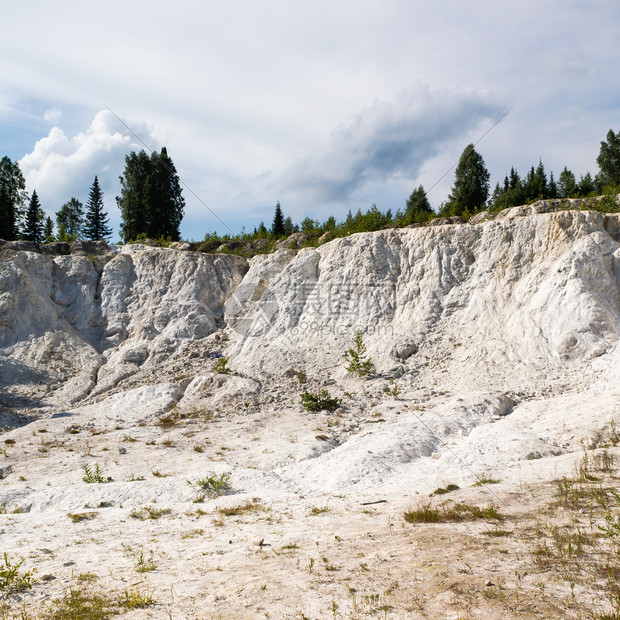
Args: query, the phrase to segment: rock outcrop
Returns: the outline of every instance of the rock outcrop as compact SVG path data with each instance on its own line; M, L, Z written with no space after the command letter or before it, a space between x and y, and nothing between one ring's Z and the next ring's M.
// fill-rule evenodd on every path
M0 264L0 383L8 400L8 392L25 399L22 403L52 402L60 405L73 403L113 388L120 379L134 373L142 365L156 367L183 343L203 338L216 330L221 322L225 300L240 283L248 267L245 259L229 255L209 255L135 246L125 246L99 254L54 256L17 249L3 252Z
M480 218L476 225L461 223L363 233L333 240L317 248L284 249L248 260L229 254L206 254L138 245L119 247L100 246L58 247L59 254L38 253L18 244L4 244L0 262L0 381L5 405L76 404L105 394L133 375L167 382L171 378L156 371L172 356L218 332L231 339L226 352L234 369L254 380L264 375L279 377L289 367L345 377L343 355L359 328L380 375L400 377L414 390L423 385L435 387L543 391L556 382L585 384L593 377L591 361L616 347L620 328L620 216L581 211L535 212L545 210L534 205L504 211L491 220ZM192 370L186 384L209 369ZM197 357L207 355L207 349L190 353Z

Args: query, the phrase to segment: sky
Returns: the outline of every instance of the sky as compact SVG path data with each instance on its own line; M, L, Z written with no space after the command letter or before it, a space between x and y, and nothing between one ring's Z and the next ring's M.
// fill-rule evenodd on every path
M374 202L382 210L402 208L412 190L422 183L435 209L448 197L460 153L471 142L483 157L494 185L514 166L522 176L540 160L557 177L565 165L578 175L597 171L596 156L609 129L620 131L620 3L616 0L522 0L518 2L443 0L431 3L414 0L238 0L226 3L209 0L182 0L177 3L149 0L93 2L61 0L27 0L5 5L0 26L0 154L19 162L30 192L36 189L45 212L51 216L74 195L85 203L96 174L101 184L108 214L117 239L120 214L116 204L126 154L142 149L159 151L165 145L182 182L186 205L181 237L198 241L209 231L237 233L244 227L252 231L262 220L270 227L277 200L292 220L344 218L348 210L367 209Z

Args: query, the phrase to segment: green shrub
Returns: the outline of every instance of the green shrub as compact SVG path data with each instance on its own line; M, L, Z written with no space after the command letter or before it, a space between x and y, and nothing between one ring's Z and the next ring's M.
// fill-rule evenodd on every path
M357 375L363 377L370 375L374 369L374 365L372 361L369 357L366 357L366 346L363 341L361 333L358 329L353 339L354 347L348 349L345 356L348 362L346 369L349 372Z
M24 561L23 557L20 561L13 564L9 561L6 551L4 554L4 565L0 564L0 591L13 592L21 591L32 587L34 580L33 576L34 570L21 573L19 570Z
M230 371L229 365L228 367L229 359L224 356L219 358L218 358L214 364L213 369L217 374L228 374Z
M300 395L302 407L312 412L316 412L323 410L333 411L339 407L341 399L333 398L327 390L324 389L317 393L305 391Z
M223 495L230 491L231 487L229 483L230 475L229 473L223 473L219 475L212 473L199 479L194 483L188 480L187 483L191 485L196 484L203 491L212 496L218 496Z
M103 477L103 473L99 465L100 464L95 464L95 468L91 469L88 465L81 466L84 473L82 480L87 483L104 483L108 481Z

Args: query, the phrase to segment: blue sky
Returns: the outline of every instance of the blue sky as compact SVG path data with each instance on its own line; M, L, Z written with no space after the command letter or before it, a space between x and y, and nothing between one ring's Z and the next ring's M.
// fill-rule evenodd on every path
M595 171L599 144L609 129L620 130L620 4L615 0L581 1L561 0L506 2L441 0L432 4L415 0L297 1L272 0L224 2L189 0L180 3L110 0L95 11L91 2L30 0L5 6L0 24L0 153L20 162L30 191L36 189L45 210L51 215L73 195L85 201L94 176L99 175L112 225L118 230L119 216L115 201L126 154L133 150L166 146L185 185L186 213L181 232L185 238L201 239L208 230L251 229L262 220L270 224L276 200L293 219L343 217L348 209L367 208L375 201L381 209L402 207L412 189L422 183L436 208L448 195L454 174L439 180L455 163L468 142L475 142L510 108L510 114L477 145L496 183L513 165L523 174L540 159L557 175L566 164L577 174Z

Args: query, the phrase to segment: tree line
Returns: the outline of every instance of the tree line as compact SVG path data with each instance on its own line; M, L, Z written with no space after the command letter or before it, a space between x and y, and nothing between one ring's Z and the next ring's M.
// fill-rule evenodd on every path
M389 227L402 227L414 224L424 224L434 218L456 216L467 217L484 210L495 212L508 207L530 203L540 199L589 197L604 194L620 194L620 134L609 130L606 140L602 141L597 161L599 172L593 177L589 172L577 179L574 173L565 167L556 181L552 172L547 176L542 160L530 169L524 177L520 177L513 167L502 183L498 183L490 196L490 174L481 155L471 143L463 150L455 169L455 179L447 200L435 211L431 206L422 184L412 191L404 206L394 212L390 209L383 212L374 203L365 211L358 209L354 214L349 210L344 220L339 222L332 216L322 223L307 217L298 224L293 224L291 217L284 217L280 203L276 204L273 223L269 229L263 222L251 233L242 232L238 235L219 235L215 232L207 233L203 242L203 248L215 248L223 244L238 242L249 244L256 240L268 240L271 244L260 251L268 251L279 240L298 232L305 234L302 244L311 244L327 233L332 237L339 237L359 232L367 232ZM614 199L606 202L593 204L593 208L618 210L618 206Z
M103 193L96 175L90 188L88 200L85 206L77 197L71 197L55 214L55 222L43 212L36 189L29 198L25 190L25 180L17 162L12 162L6 155L0 162L0 239L11 241L20 239L37 243L57 241L68 242L81 239L90 240L110 240L112 233L108 216L104 208ZM120 178L121 194L116 199L122 218L120 233L123 242L142 239L146 237L174 241L181 239L179 229L184 213L184 201L175 167L164 146L159 153L153 152L150 156L144 151L130 153L125 158L125 170Z
M244 242L266 239L271 244L300 231L311 242L327 232L333 237L397 226L425 223L436 217L462 216L467 217L483 210L496 211L542 199L586 197L620 192L620 133L610 129L596 159L599 170L594 177L588 172L579 178L565 166L556 180L553 173L547 174L541 160L522 177L513 167L490 195L490 175L481 154L470 144L463 150L455 169L455 179L447 200L435 212L422 185L414 189L401 209L382 212L374 203L365 211L348 212L344 220L338 223L333 215L323 223L308 217L296 225L289 216L285 218L281 206L277 201L273 221L269 229L262 221L251 234L244 230L236 236L206 233L204 240L205 247L215 247L231 241ZM158 153L132 152L125 157L125 169L120 179L121 193L115 198L121 214L120 238L126 243L146 238L166 242L179 240L185 203L175 166L165 147ZM29 198L25 190L25 181L17 163L5 156L0 162L0 238L6 240L24 239L40 243L44 241L71 241L77 239L109 239L111 235L108 217L103 208L103 195L96 175L91 187L85 209L81 201L73 197L56 212L56 234L53 219L43 213L36 191Z

